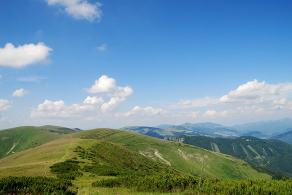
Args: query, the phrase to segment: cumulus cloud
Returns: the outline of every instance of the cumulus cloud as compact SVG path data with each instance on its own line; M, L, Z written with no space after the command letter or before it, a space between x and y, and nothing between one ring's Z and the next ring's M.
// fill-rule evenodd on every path
M46 0L49 6L50 5L57 5L63 7L66 13L73 17L73 18L78 19L88 20L89 21L100 20L102 16L101 4L99 2L93 3L88 2L90 1L84 0Z
M116 87L116 83L115 79L109 77L105 75L104 75L95 81L95 82L87 91L90 93L101 93L110 92L114 90L117 86Z
M109 111L113 109L122 102L129 96L133 94L133 90L130 86L126 86L122 87L117 85L116 80L112 78L105 75L104 75L97 79L94 83L87 91L90 93L106 93L110 98L108 101L103 103L101 107L101 111L105 112Z
M28 93L28 91L22 88L18 89L16 89L12 94L13 97L22 97Z
M55 101L47 100L37 106L37 108L33 109L32 114L31 112L31 117L36 118L65 118L78 117L82 116L82 115L92 111L95 111L97 107L96 107L101 101L102 100L97 97L88 97L80 104L76 104L66 105L64 101L62 100Z
M87 104L94 105L103 103L104 101L102 97L94 96L87 96L83 102L85 104Z
M248 118L253 115L261 116L270 115L277 113L288 113L292 111L292 83L269 83L262 81L254 80L242 84L220 97L216 97L210 98L211 97L202 98L191 100L186 100L178 102L174 108L177 108L187 110L191 112L201 113L196 115L198 119L208 119L223 118L244 117Z
M269 84L265 82L260 82L256 80L254 80L246 83L231 91L226 95L220 98L220 101L224 103L240 102L243 103L260 103L265 101L274 100L284 95L289 92L291 93L292 89L292 83L291 83Z
M47 46L43 43L31 44L27 44L16 46L10 43L8 43L2 48L0 48L0 66L6 67L17 68L21 68L34 64L43 63L47 61L50 53L53 50Z
M89 118L96 120L98 119L102 120L107 117L116 117L115 120L125 120L125 122L138 123L150 122L161 123L169 122L171 123L191 121L208 121L210 120L218 122L226 121L231 122L239 122L251 120L254 118L261 119L271 116L280 115L284 117L292 114L292 83L269 83L255 80L244 83L229 91L224 95L216 97L208 97L191 100L186 100L175 103L175 104L156 107L148 106L146 107L136 106L125 112L121 111L114 112L117 107L130 96L133 94L133 89L129 86L119 85L115 79L105 75L95 79L94 83L86 91L91 94L85 98L80 103L72 104L67 104L62 100L56 101L46 100L37 106L32 113L33 117L53 118L54 117L59 118L80 117L84 119ZM112 120L108 118L105 120Z
M88 92L92 93L99 94L98 96L88 96L84 99L82 103L68 105L62 100L55 101L47 100L37 106L32 112L31 116L35 118L37 117L48 118L54 118L61 117L65 118L72 117L78 117L90 114L104 113L112 110L116 107L122 102L129 96L133 93L133 89L128 86L123 87L117 85L116 81L112 78L104 75L97 79Z
M10 106L10 102L9 101L4 99L0 99L0 111L2 111L8 109Z
M292 83L288 83L270 84L265 82L261 82L254 80L241 85L237 88L231 91L227 94L221 97L220 100L221 103L233 104L248 105L259 105L266 106L275 107L279 106L283 108L290 108L292 96Z

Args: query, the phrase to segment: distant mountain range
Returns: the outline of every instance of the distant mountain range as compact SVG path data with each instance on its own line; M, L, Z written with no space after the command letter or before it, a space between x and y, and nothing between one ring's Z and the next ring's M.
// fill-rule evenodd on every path
M211 123L198 123L194 124L190 123L184 123L186 124L178 125L161 125L157 127L138 126L134 126L124 127L120 129L137 132L146 135L153 135L153 137L162 138L172 136L177 136L190 135L188 136L196 135L200 135L214 137L233 137L238 135L237 131L219 124Z
M292 129L288 130L287 132L271 137L274 139L282 140L282 141L292 144Z
M230 137L251 136L259 138L268 139L278 139L284 141L288 143L292 143L292 119L280 119L282 120L266 121L259 122L253 123L248 123L239 125L229 126L225 126L220 124L212 123L186 123L179 125L175 125L167 124L159 125L155 127L143 126L131 126L120 128L124 130L137 132L146 135L159 138L163 138L173 136L197 136L220 137Z
M267 121L263 121L238 125L233 126L231 127L239 132L246 133L251 133L258 132L263 136L266 138L276 136L276 135L284 133L292 129L292 119L286 118L284 119Z

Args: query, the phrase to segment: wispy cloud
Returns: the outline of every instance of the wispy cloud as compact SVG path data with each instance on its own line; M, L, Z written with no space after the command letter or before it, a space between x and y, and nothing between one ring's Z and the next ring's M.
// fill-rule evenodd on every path
M17 78L17 81L24 82L41 82L43 80L48 79L46 77L38 76L28 76L24 77L21 77Z
M99 2L91 3L89 1L85 0L46 0L49 6L50 5L57 5L63 7L66 13L76 19L80 19L89 21L100 20L102 16L101 4Z
M10 101L4 99L0 99L0 111L1 111L5 110L9 108L11 104Z
M108 47L108 45L104 43L98 46L96 47L98 48L96 48L98 52L103 52L107 51Z

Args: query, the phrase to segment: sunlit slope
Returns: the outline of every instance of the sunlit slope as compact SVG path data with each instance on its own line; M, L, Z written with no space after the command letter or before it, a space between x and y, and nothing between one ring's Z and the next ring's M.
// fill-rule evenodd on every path
M256 171L243 161L226 155L213 152L203 149L184 144L166 141L134 133L127 132L109 129L97 129L93 130L85 131L72 135L77 138L101 140L120 144L147 157L170 166L173 168L188 174L199 175L220 178L233 178L237 179L244 178L254 179L265 178L270 178L270 176Z
M93 141L95 144L96 140L82 140L77 138L73 138L69 136L67 137L61 138L42 145L19 152L11 155L5 158L0 160L0 177L11 176L52 176L52 174L49 167L58 162L62 162L68 159L71 159L75 157L74 149L78 146L85 146L90 145Z
M68 134L77 132L73 130L68 128L52 126L32 127L34 126L22 126L24 127L19 127L0 131L0 159L17 152L22 151L26 149L33 148L56 139L58 139Z

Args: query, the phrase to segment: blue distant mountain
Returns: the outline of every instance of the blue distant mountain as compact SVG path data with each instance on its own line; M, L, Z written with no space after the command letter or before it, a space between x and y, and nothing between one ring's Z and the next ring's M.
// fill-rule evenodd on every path
M285 119L269 121L264 121L252 123L249 123L238 125L233 126L232 128L238 131L246 134L250 132L252 133L255 132L260 132L262 136L268 137L272 137L282 133L284 133L288 130L286 129L292 129L292 119L286 118Z
M188 123L184 123L186 124L176 125L159 125L158 127L138 126L132 126L121 128L121 129L129 131L132 131L146 135L152 136L153 137L162 138L174 136L190 135L188 136L198 135L214 137L234 137L238 135L237 131L219 124L211 123L194 123L196 124Z
M277 139L288 143L291 144L292 144L292 129L288 129L287 132L271 137L274 139Z
M232 137L247 136L251 136L263 139L270 139L268 138L276 139L284 141L288 143L292 143L292 119L285 119L270 121L264 121L253 123L248 123L239 125L229 126L225 126L220 124L208 122L202 123L186 123L178 125L165 124L154 127L144 126L131 126L122 128L122 129L135 132L154 137L161 138L169 137L186 136L197 136L220 137Z

